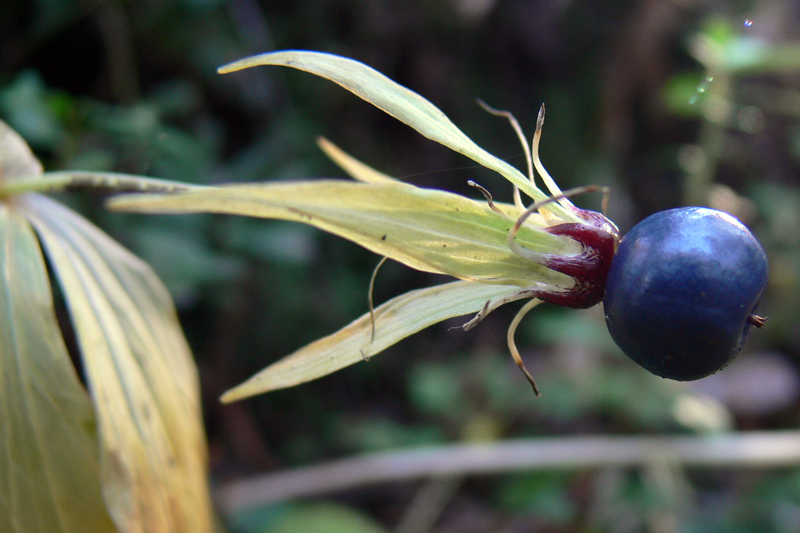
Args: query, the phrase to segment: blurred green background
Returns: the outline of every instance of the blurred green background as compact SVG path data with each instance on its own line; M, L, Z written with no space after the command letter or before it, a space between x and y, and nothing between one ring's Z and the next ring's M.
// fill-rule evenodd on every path
M646 373L623 356L606 333L601 307L579 312L544 305L524 319L517 341L544 394L538 400L507 354L504 335L516 306L502 307L471 332L447 329L464 321L453 321L417 334L372 360L309 384L223 407L217 396L286 353L339 328L366 311L368 279L379 258L353 245L301 225L221 216L152 217L107 213L100 197L86 194L61 197L153 265L173 294L200 367L214 483L365 452L447 443L558 435L677 433L796 428L800 419L800 179L800 5L791 0L716 1L712 0L542 1L506 0L306 0L301 2L256 0L4 0L0 15L0 117L27 140L48 170L71 169L126 172L197 183L244 182L343 175L314 145L322 135L373 167L422 186L447 189L478 197L465 183L473 178L506 202L512 194L505 180L431 142L330 83L292 70L261 68L220 77L215 68L246 55L286 48L322 50L361 60L433 101L479 145L523 168L522 150L507 123L480 110L475 99L512 111L530 136L541 102L548 104L541 158L562 188L594 183L612 187L609 216L624 231L653 211L691 203L732 211L757 234L770 256L770 287L760 310L771 319L726 371L696 383L667 382ZM800 527L800 471L683 471L679 499L663 497L642 470L611 468L591 472L543 473L467 478L452 491L430 531L797 531ZM229 531L379 531L403 523L420 482L403 482L297 503L270 504L257 512L222 517ZM387 263L374 286L376 302L442 280ZM575 203L599 210L599 198L588 196Z

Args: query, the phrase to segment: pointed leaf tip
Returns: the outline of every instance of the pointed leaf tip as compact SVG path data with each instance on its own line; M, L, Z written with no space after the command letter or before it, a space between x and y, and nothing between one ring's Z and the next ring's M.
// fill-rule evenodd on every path
M522 292L516 287L492 285L460 281L412 291L393 298L375 309L374 338L371 316L367 313L337 332L316 341L272 364L240 385L224 393L221 398L222 403L228 403L270 391L290 387L322 377L352 364L368 359L405 338L427 327L450 318L478 312L490 301L506 298L510 301L514 299L513 295Z
M414 129L424 136L449 148L500 174L526 194L537 201L545 199L547 195L537 187L517 169L483 149L463 132L435 105L415 92L397 83L378 71L359 61L328 53L290 50L273 52L247 57L221 67L217 72L226 73L256 66L276 65L298 69L330 80ZM579 221L577 214L556 204L551 207L557 215L566 220Z

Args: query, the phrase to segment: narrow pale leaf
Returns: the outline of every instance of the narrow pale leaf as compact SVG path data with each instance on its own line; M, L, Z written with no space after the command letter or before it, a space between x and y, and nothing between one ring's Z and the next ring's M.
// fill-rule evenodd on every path
M114 520L121 531L183 531L202 532L211 530L210 501L207 484L207 453L201 419L197 373L167 292L149 267L80 216L45 197L29 195L17 199L38 232L66 298L81 350L91 393L95 404L101 441L101 466L104 494Z
M571 288L575 280L512 253L507 242L508 231L519 212L512 212L510 218L494 212L484 203L443 191L423 189L399 182L383 183L355 183L347 181L317 180L210 188L186 193L121 196L109 201L112 208L132 211L177 213L210 212L292 220L309 224L352 241L370 250L419 270L442 273L466 280L528 287ZM538 252L572 254L580 253L579 247L572 239L524 226L518 235L517 242L525 248Z
M0 532L102 532L115 530L103 501L100 483L99 445L91 402L77 376L66 349L55 315L46 267L35 235L27 220L0 203L0 259L3 275L0 279Z
M447 319L480 311L487 301L512 295L518 292L516 288L459 281L409 292L392 299L375 309L374 339L371 319L368 313L332 335L322 338L287 356L258 373L242 384L223 394L222 401L230 402L273 390L289 387L321 377L355 363L366 360L405 338L429 326Z
M327 139L320 137L317 141L318 145L328 157L348 174L352 178L358 181L369 183L383 184L402 183L397 179L379 171L356 159ZM494 201L494 205L499 208L510 218L514 218L520 216L520 211L515 205ZM548 225L544 218L538 213L534 213L528 218L530 225L543 227Z
M260 65L271 65L286 66L314 74L334 82L416 130L422 135L472 159L486 168L496 171L537 201L546 198L545 194L539 189L517 169L481 148L452 123L442 111L420 95L398 84L372 68L358 61L326 53L302 51L281 51L253 56L236 61L220 68L219 73L228 73ZM574 213L557 204L553 204L547 208L566 220L578 221Z
M346 153L333 143L324 138L320 137L317 141L318 146L322 149L325 154L354 179L360 181L367 183L385 184L398 183L396 179L378 171L356 159Z

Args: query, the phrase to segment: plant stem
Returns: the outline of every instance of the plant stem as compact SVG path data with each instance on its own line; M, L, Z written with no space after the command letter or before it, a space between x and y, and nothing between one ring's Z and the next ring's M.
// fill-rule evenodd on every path
M8 182L0 183L0 198L6 198L16 195L27 193L38 193L78 190L103 190L114 193L133 192L173 192L189 190L197 186L171 181L126 174L72 171L51 172L38 176L32 176L28 179L16 179Z
M800 466L800 431L766 431L702 436L668 436L614 437L610 436L537 438L503 441L492 444L457 444L438 447L363 455L246 479L225 484L216 493L222 511L227 514L276 501L319 495L379 483L403 481L434 476L486 475L518 471L583 469L604 467L645 465L657 461L670 461L684 466L704 468L755 468Z

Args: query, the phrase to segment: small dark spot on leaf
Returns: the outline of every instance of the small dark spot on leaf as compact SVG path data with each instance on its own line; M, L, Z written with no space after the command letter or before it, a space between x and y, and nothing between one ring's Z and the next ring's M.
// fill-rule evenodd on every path
M381 238L382 241L385 241L387 237L387 236L385 233Z
M313 218L312 215L308 213L298 209L289 207L287 210L300 216L305 218L310 221L314 219Z

